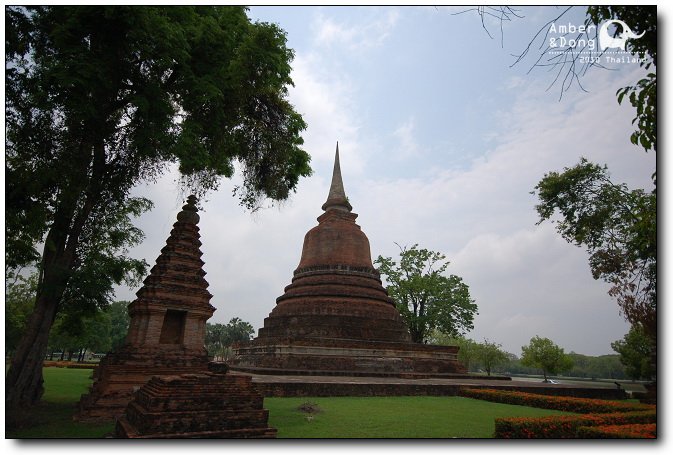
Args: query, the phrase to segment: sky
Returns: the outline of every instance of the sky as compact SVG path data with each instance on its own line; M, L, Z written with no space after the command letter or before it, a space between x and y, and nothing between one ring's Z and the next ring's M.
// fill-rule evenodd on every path
M204 266L216 312L209 322L225 323L236 316L260 328L298 265L305 233L314 226L328 193L337 140L345 189L362 230L370 240L372 256L399 257L399 246L418 245L444 254L450 262L447 273L462 276L479 308L469 338L500 343L504 349L518 355L533 336L548 337L568 352L594 355L613 354L610 344L629 331L615 301L607 295L608 285L591 277L586 251L563 240L550 221L537 225L536 198L531 192L545 174L578 164L581 156L608 167L613 181L650 191L657 158L630 143L634 108L616 103L615 91L638 80L644 72L637 64L617 63L606 69L591 69L581 80L584 91L576 84L563 94L548 69L531 68L541 50L515 65L513 55L521 52L540 27L564 10L553 7L521 7L522 18L503 25L486 21L492 37L483 29L478 15L458 7L265 7L252 7L248 15L254 20L276 23L287 32L288 46L295 51L289 100L309 125L303 134L305 150L312 156L313 176L302 179L290 200L254 213L246 212L231 194L238 177L225 181L202 201L200 228ZM153 265L170 232L185 197L174 168L155 183L138 186L133 192L153 200L154 209L136 220L147 239L130 253ZM584 24L584 10L577 6L555 25ZM137 289L118 288L117 299L132 300Z

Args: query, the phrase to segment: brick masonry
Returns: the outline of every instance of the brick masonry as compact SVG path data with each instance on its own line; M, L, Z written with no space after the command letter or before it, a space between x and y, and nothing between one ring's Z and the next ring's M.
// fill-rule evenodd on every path
M359 374L465 373L465 367L457 361L458 348L413 344L406 324L382 285L379 272L372 265L369 240L355 221L357 217L344 192L337 147L333 176L327 201L322 207L325 212L317 218L318 224L305 235L300 262L293 275L292 281L276 301L276 305L266 319L256 338L249 343L236 346L232 369L262 372L269 369L300 371L307 375L317 371L348 372Z
M250 376L233 375L221 370L175 376L154 377L136 393L135 397L128 405L125 413L116 423L115 437L123 438L275 438L276 430L267 426L269 412L263 408L263 397L253 385Z
M137 298L129 305L130 325L125 344L119 349L103 358L94 373L93 383L88 394L82 396L75 419L86 421L104 421L111 420L121 415L137 389L156 375L173 375L207 370L208 358L204 345L206 320L211 317L215 309L209 302L212 295L208 292L201 257L196 199L191 195L179 214L167 241L143 286L137 293Z

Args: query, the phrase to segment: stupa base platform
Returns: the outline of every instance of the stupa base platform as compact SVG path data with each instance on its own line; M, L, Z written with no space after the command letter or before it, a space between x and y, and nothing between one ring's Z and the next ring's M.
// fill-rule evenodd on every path
M154 377L136 393L133 400L129 403L123 416L117 420L115 436L119 438L147 439L168 438L235 438L239 439L276 437L277 430L268 426L268 411L263 408L263 397L252 384L251 377L224 373L226 366L218 366L222 372L213 371L176 376Z
M208 371L208 358L205 352L182 349L143 348L130 350L126 349L108 354L95 369L93 375L94 382L90 387L89 393L82 395L73 420L87 422L100 422L113 421L123 414L134 393L154 376L171 375Z
M483 375L466 374L456 373L427 373L405 372L381 372L325 370L294 370L274 368L232 366L230 370L257 375L288 376L322 376L327 377L334 376L349 377L390 378L417 379L439 378L440 379L482 379ZM512 379L507 376L492 376L488 380L503 380L508 381Z
M439 346L400 342L371 341L323 338L270 339L258 339L246 344L240 344L234 348L235 357L230 365L233 370L262 372L266 369L292 371L304 375L310 375L317 371L321 374L372 376L401 376L420 377L439 374L460 375L467 374L464 366L457 361L458 348L454 346Z
M231 374L251 377L253 383L260 393L266 397L333 397L344 396L373 397L396 396L459 396L461 389L472 388L483 388L518 391L548 395L603 399L625 399L626 395L623 389L618 389L605 384L595 384L584 386L561 384L551 384L517 378L494 376L467 375L461 378L450 378L432 377L424 379L415 379L398 377L327 376L304 375L300 376L271 374L243 373L232 369Z

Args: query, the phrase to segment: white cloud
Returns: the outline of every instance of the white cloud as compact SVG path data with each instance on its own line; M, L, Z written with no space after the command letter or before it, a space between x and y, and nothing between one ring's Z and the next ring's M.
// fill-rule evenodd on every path
M378 15L378 9L372 10L368 11L375 13L374 19L368 22L360 23L348 23L338 22L332 18L319 14L312 25L316 42L319 46L340 46L349 50L358 52L381 46L386 40L397 23L399 16L398 10L388 10L384 15ZM367 14L366 20L373 16Z
M297 49L292 76L296 86L290 90L290 101L306 119L305 148L311 155L315 176L300 181L297 194L280 209L265 210L253 216L244 213L231 196L232 182L224 182L219 192L210 195L201 214L202 251L214 304L218 309L212 321L225 322L236 315L259 328L290 280L300 257L304 234L313 226L327 195L335 143L340 142L342 171L347 192L372 247L372 255L398 256L394 242L409 245L418 242L424 247L443 252L452 262L447 272L463 276L481 310L471 337L496 341L515 354L533 335L547 336L570 350L587 354L609 354L609 344L627 331L614 302L607 296L605 285L590 278L586 253L561 239L550 224L536 226L535 197L529 193L546 172L577 164L580 155L609 166L615 181L624 181L633 186L647 185L656 160L630 144L632 110L616 104L614 93L618 88L635 79L635 71L598 72L587 82L590 94L569 93L562 102L550 101L538 84L509 79L519 92L512 106L499 105L502 124L493 133L493 149L476 153L478 157L466 169L436 168L415 175L401 168L402 179L379 174L371 146L372 137L384 137L387 133L360 130L361 114L365 109L356 96L359 82L357 68L342 72L325 49L328 45L347 51L363 42L375 43L386 38L399 19L392 11L373 22L357 26L320 15L314 29L319 47ZM170 175L140 192L157 202L155 210L139 221L147 235L147 241L136 251L152 265L166 239L182 202ZM425 113L419 111L391 129L402 147L396 153L407 151L410 159L421 154L417 134ZM436 138L423 138L423 144L430 143L436 150Z
M319 54L298 54L294 60L292 77L296 87L290 88L290 98L297 111L301 113L308 125L304 135L304 147L311 155L314 169L329 169L334 156L336 141L340 141L344 151L344 144L349 151L357 150L360 146L359 131L357 124L357 115L353 112L352 87L342 76L325 71L325 63ZM353 153L352 159L344 161L344 169L357 174L364 168L363 154Z
M617 78L604 72L594 78L594 90L589 94L568 94L563 102L541 103L534 86L520 92L516 104L503 113L502 127L495 148L474 161L468 170L441 170L430 176L390 180L370 180L363 185L360 210L365 232L369 235L374 255L396 256L398 252L393 242L410 245L414 243L445 253L452 262L448 271L464 277L480 307L473 334L476 339L489 338L499 342L514 353L534 335L547 336L571 350L588 354L603 354L611 352L609 343L623 336L627 329L616 304L607 294L607 284L592 279L587 263L588 257L583 250L566 243L548 222L536 228L535 197L529 193L546 172L577 164L580 156L608 166L616 182L624 181L633 187L648 186L656 158L629 144L632 110L615 104L614 88L633 78L629 73Z
M392 134L394 137L397 145L394 151L393 151L395 159L401 160L416 156L421 152L414 136L415 132L415 120L413 116L406 120L394 130Z

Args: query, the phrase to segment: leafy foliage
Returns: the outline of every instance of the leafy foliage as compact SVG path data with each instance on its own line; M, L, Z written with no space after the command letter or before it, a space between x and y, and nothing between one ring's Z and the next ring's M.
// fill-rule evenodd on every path
M563 173L551 172L545 175L535 188L540 202L536 207L541 222L548 220L558 211L562 219L555 221L558 232L569 242L579 246L585 246L590 255L589 262L594 279L603 279L612 285L609 294L615 298L628 322L642 324L651 339L656 341L656 310L657 254L656 193L646 193L642 190L629 190L625 184L618 185L611 182L606 167L601 167L582 159L579 164L571 168L565 168Z
M547 374L555 374L559 372L570 370L573 365L572 359L564 353L563 349L555 344L549 339L536 336L530 340L529 346L522 346L521 364L534 367L541 369L543 373L545 382L547 381Z
M37 285L37 274L33 273L27 277L23 275L19 274L15 277L9 276L8 278L14 281L6 281L5 304L5 355L11 354L16 348L22 336L29 317L33 310Z
M494 368L507 362L509 358L506 352L502 350L502 345L498 343L492 342L485 339L484 342L478 344L477 351L477 355L481 362L483 368L489 376Z
M477 312L477 306L471 298L468 287L457 275L443 276L449 263L442 254L425 249L419 249L416 243L410 248L401 248L399 265L390 258L378 257L374 262L386 278L388 291L408 325L413 341L419 343L427 342L433 330L437 330L451 336L456 336L473 329L473 317Z
M67 353L79 352L107 353L121 346L125 341L130 321L127 308L130 301L115 301L103 310L97 310L93 313L83 315L79 313L72 314L67 312L63 312L59 314L51 330L49 340L49 349Z
M638 324L634 324L622 340L618 340L610 344L612 349L618 353L621 362L624 366L628 377L634 379L651 379L654 375L654 370L651 362L652 350L652 346L642 326Z
M473 340L462 336L450 336L435 329L428 340L430 344L450 346L459 346L458 359L465 367L469 371L474 371L474 369L478 364L479 344Z
M11 6L5 9L6 35L6 264L12 269L38 262L39 274L34 317L17 349L7 376L6 405L14 408L35 403L41 395L41 364L50 328L60 310L70 317L90 315L111 302L113 285L125 282L132 286L145 274L147 263L127 257L128 249L142 241L142 234L130 221L151 207L150 200L130 197L130 190L141 181L152 181L171 164L177 162L188 190L199 195L216 188L220 178L233 176L235 162L242 168L243 182L236 194L247 209L256 210L264 199L283 200L294 190L300 177L310 175L309 155L300 148L306 123L287 101L293 51L287 48L285 32L275 24L251 23L244 7L180 6Z
M621 88L617 91L617 98L620 105L627 94L630 103L636 110L636 116L632 123L637 123L637 129L631 134L631 142L635 145L640 145L647 151L652 150L656 152L657 148L657 118L656 114L657 98L657 94L656 73L648 73L646 77L640 80L634 85Z
M250 323L243 321L238 317L234 317L226 325L218 323L212 324L206 322L206 348L210 356L222 357L226 358L229 353L228 349L235 343L249 341L254 333L254 328Z
M573 360L573 368L565 373L567 376L578 377L599 378L622 379L626 379L624 368L617 355L588 356L571 352L567 355Z
M475 371L477 368L482 369L490 376L492 372L500 366L507 364L510 360L510 354L502 350L502 345L485 339L481 344L463 336L449 336L435 329L428 340L432 344L454 346L459 346L458 356L458 360L465 366L468 371Z
M657 11L656 6L639 5L621 6L601 6L588 6L587 14L595 26L606 20L613 19L620 19L626 22L632 29L644 34L641 38L626 40L626 50L638 56L641 61L640 65L648 70L657 63ZM657 93L656 72L649 72L645 78L639 80L636 84L621 88L617 92L617 101L621 104L624 97L628 95L629 102L637 110L633 123L637 123L637 129L631 136L631 142L635 145L641 145L646 151L657 150L657 124L656 119Z

